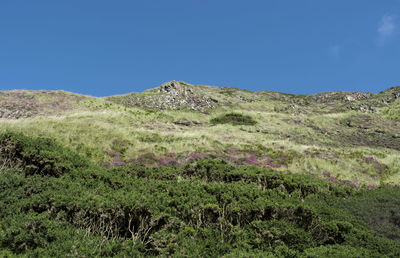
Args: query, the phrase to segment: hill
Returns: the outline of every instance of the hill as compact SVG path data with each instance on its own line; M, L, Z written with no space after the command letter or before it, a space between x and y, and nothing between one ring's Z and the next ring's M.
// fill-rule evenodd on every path
M144 165L185 164L195 159L212 158L222 159L231 164L251 164L286 172L322 175L324 172L359 185L378 185L382 183L398 184L400 180L400 162L398 158L400 146L400 129L398 125L400 118L400 87L395 87L377 94L353 92L330 92L313 95L295 95L265 91L253 92L233 88L196 85L173 81L143 92L102 98L91 97L60 91L18 91L0 92L1 131L10 130L22 132L30 136L46 136L54 139L59 143L90 158L94 163L111 166L134 161ZM232 113L250 117L255 123L251 125L225 123L213 124L214 120Z
M312 95L296 95L266 91L254 92L228 87L216 87L173 81L140 93L98 98L61 91L14 91L0 92L0 221L0 255L5 256L16 254L32 256L141 256L216 256L239 257L267 256L300 257L368 257L398 257L400 253L400 188L400 87L391 88L378 94L354 92L329 92Z

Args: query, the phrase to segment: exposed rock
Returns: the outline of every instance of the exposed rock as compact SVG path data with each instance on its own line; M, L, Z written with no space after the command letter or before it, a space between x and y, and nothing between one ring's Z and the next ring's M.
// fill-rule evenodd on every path
M362 112L363 113L378 113L380 112L378 108L376 107L364 104L365 105L355 106L351 106L350 109Z
M204 112L208 109L214 109L216 106L212 103L217 103L217 100L206 95L200 93L196 91L195 87L182 82L170 81L163 84L154 90L152 94L131 94L118 99L111 97L110 100L128 106L138 106L151 109L165 110L166 109L174 110L185 109L189 109Z
M353 101L369 99L375 95L371 93L352 92L334 91L330 91L332 92L327 92L319 93L317 94L312 96L313 101L319 102L319 103L340 102L344 100L347 101Z
M162 93L167 93L174 96L184 95L193 94L193 90L180 84L179 82L175 81L169 81L171 82L166 82L161 85L158 89L157 92Z
M353 96L347 95L346 98L347 101L355 101L356 100Z
M24 109L22 106L21 109L14 109L12 110L4 108L0 108L0 118L11 119L15 119L31 117L31 116L35 115L35 113L31 111L27 110L24 110Z

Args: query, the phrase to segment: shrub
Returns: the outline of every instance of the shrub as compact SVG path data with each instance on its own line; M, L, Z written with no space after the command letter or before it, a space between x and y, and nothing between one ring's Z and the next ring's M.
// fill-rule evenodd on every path
M309 258L316 257L314 258L321 257L375 257L379 257L380 255L374 251L373 251L358 247L356 248L351 246L341 245L330 245L326 246L323 246L307 249L301 257L305 257Z
M257 122L251 117L247 115L243 115L238 113L228 113L212 119L210 120L211 124L223 124L242 125L255 125Z
M74 152L56 144L52 139L40 137L36 138L31 138L21 134L9 131L0 135L0 161L9 161L5 165L9 167L23 167L26 174L36 174L56 176L56 177L80 167L88 167L90 162Z
M140 166L135 162L106 169L87 162L76 153L56 144L53 139L31 138L19 134L7 133L0 136L1 155L17 157L26 173L14 173L10 168L0 172L0 256L53 257L77 256L82 257L112 256L125 257L157 256L198 257L266 257L369 257L400 257L399 231L400 227L399 202L400 188L385 186L370 190L356 188L302 175L278 173L253 166L234 167L223 161L213 160L203 160L181 167L170 167L162 166L148 167ZM46 168L31 171L31 165L37 166L40 162L54 164ZM164 154L165 159L175 159L175 153ZM157 161L153 154L142 157ZM55 175L46 178L41 175Z

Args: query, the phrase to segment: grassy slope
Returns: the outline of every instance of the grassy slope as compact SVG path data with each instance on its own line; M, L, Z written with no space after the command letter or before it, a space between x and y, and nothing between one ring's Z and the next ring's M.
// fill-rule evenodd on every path
M134 158L154 155L163 158L165 154L175 153L178 161L185 162L189 153L200 152L207 156L226 157L251 162L253 156L260 162L263 156L272 156L276 164L282 164L275 170L318 175L322 177L328 173L343 180L349 180L359 185L376 185L382 182L396 184L400 183L400 160L399 156L400 144L400 130L395 121L386 119L396 115L397 102L381 107L383 114L373 114L354 111L348 108L341 112L335 110L343 110L343 106L349 104L342 99L352 93L325 94L300 96L268 92L260 92L256 93L232 88L222 88L206 86L184 85L192 88L197 96L208 96L218 100L216 109L209 109L207 114L182 107L178 110L153 110L132 106L127 102L114 100L118 98L125 98L131 95L116 96L111 98L95 98L75 95L63 92L23 92L22 100L26 99L25 94L34 96L42 107L36 116L14 120L1 119L0 130L12 129L20 131L32 136L39 135L52 137L62 144L85 155L97 163L112 162L116 158L104 151L119 152L117 161L126 162ZM229 112L243 113L256 119L257 124L252 126L214 125L210 123L210 119ZM67 110L56 108L48 109L56 102L72 103ZM380 95L363 101L380 103L377 98L388 98L385 92ZM153 89L142 95L163 95ZM236 154L231 149L252 152ZM1 95L10 95L22 92L6 92ZM284 163L278 158L288 158ZM363 104L355 101L355 107Z

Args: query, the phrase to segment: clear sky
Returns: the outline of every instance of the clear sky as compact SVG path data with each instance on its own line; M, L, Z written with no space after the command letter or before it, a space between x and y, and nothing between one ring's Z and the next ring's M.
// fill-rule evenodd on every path
M61 89L96 96L103 96L141 91L158 86L164 81L181 80L194 84L229 86L252 90L268 90L292 93L312 93L335 90L378 92L400 84L400 0L392 0L222 0L24 0L0 0L0 90L21 89Z

